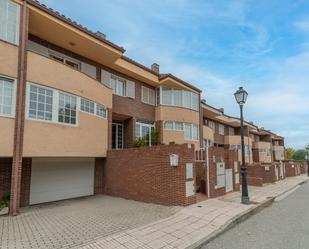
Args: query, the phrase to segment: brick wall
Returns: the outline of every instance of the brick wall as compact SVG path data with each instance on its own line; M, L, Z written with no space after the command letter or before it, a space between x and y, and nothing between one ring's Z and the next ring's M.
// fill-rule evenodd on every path
M136 148L130 148L122 150L112 150L108 151L105 167L105 192L111 195L140 201L149 202L166 205L188 205L196 202L196 196L186 197L186 191L185 187L186 179L186 163L193 163L193 172L195 172L194 157L194 147L188 148L188 145L163 145L150 147ZM175 167L170 166L170 154L179 154L179 165Z
M21 207L28 206L29 204L30 192L30 188L31 168L32 162L31 158L23 158L22 165L21 184L20 205ZM11 184L12 162L12 158L0 158L0 198L4 195L10 194L11 188Z
M95 158L95 172L94 189L94 194L100 194L104 193L104 170L105 158Z
M253 148L252 151L253 158L252 156L253 159L253 162L259 162L260 161L259 158L259 149Z
M5 195L10 194L11 181L12 163L12 158L0 158L0 197L2 197Z
M287 162L289 163L285 163L285 173L286 177L294 177L300 175L301 171L300 163L298 162Z
M301 174L307 174L308 170L308 168L307 161L300 161L300 166Z
M275 165L270 164L268 165L264 165L257 163L259 164L248 165L247 168L248 175L248 179L251 178L248 182L249 185L260 186L261 186L265 183L272 183L276 181ZM253 178L257 178L258 179L253 179Z
M232 169L233 181L233 191L239 191L240 187L240 183L236 183L236 178L235 174L239 174L240 177L240 170L238 160L238 155L237 151L221 147L214 147L214 146L209 148L208 154L209 160L209 194L211 198L217 197L226 194L226 190L225 186L223 187L217 188L217 172L216 163L221 162L225 162L225 169ZM205 168L205 175L206 193L208 193L207 175L207 171ZM236 172L234 167L234 163L238 164L237 165L237 172ZM197 172L199 172L199 168ZM202 166L197 166L200 167Z

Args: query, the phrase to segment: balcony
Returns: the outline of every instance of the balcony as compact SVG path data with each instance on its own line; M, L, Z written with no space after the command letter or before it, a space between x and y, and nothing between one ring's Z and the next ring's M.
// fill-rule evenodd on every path
M155 112L155 116L157 121L161 120L166 121L174 121L190 123L199 125L200 121L199 118L200 120L199 112L185 108L173 106L169 106L159 105L161 106L157 106Z
M203 125L203 139L207 139L213 141L214 141L214 134L213 130L209 127L205 125Z
M253 141L252 148L256 149L265 148L271 148L271 143L269 142L264 142L260 141L258 142L254 142Z
M235 145L241 144L241 139L240 135L233 135L229 136L225 136L224 139L224 144ZM250 137L244 136L244 142L246 146L252 147L252 139Z

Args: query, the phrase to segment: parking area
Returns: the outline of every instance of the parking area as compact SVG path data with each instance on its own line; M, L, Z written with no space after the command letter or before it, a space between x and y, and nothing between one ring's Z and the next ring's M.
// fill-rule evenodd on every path
M78 247L93 240L147 224L163 218L166 218L176 213L181 208L177 207L168 207L159 205L143 203L124 199L101 195L96 196L63 201L50 204L39 205L21 209L21 215L14 217L0 217L0 248L3 249L45 248L43 249L56 248L71 248Z

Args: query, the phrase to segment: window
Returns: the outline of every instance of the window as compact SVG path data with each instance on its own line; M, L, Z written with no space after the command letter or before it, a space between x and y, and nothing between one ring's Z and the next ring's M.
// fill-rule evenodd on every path
M194 110L198 110L199 108L199 95L195 93L191 93L191 108Z
M224 135L225 134L224 131L224 127L225 129L224 125L220 124L218 124L218 131L220 135Z
M113 94L119 95L120 96L124 96L125 94L125 90L124 92L125 86L125 80L119 78L115 76L112 76L111 79L110 84L111 82L111 87L113 90Z
M74 96L62 93L59 93L59 100L58 117L58 121L62 123L72 124L76 124L76 102L77 104L76 97Z
M0 115L6 115L10 116L14 113L13 106L14 86L14 81L10 79L0 77Z
M106 118L107 116L107 111L105 107L99 104L96 104L96 115L102 117Z
M73 60L75 59L72 59L63 55L61 55L55 52L49 51L49 57L59 62L67 65L77 70L80 70L80 63L76 61Z
M153 105L155 105L155 90L144 86L142 86L142 102Z
M89 100L82 98L81 101L81 105L80 107L82 111L94 114L95 103Z
M173 126L174 122L170 121L165 121L164 124L164 128L167 129L173 129L174 127Z
M245 147L245 156L250 156L251 152L250 154L251 150L250 147L246 146Z
M183 101L184 99L183 103L183 106L189 108L191 108L191 92L187 91L183 91Z
M163 87L162 90L162 103L168 105L172 105L172 89L170 88Z
M213 141L212 141L208 139L204 139L204 149L205 147L209 147L213 146Z
M154 128L154 125L152 124L143 123L139 122L136 122L135 133L136 138L145 138L146 142L150 147L151 145L151 132Z
M19 5L11 1L7 0L0 0L0 39L16 44L18 44L19 38L19 27L20 9Z
M229 135L231 136L235 135L235 129L233 127L229 127Z
M175 130L183 130L183 123L179 122L175 122Z
M165 121L164 124L164 129L171 130L184 131L184 140L198 140L199 138L199 126L194 124L178 122L170 121Z
M239 144L235 144L237 145L230 145L230 149L236 150L240 150L241 149L241 145Z
M48 89L32 85L30 86L29 105L29 112L28 114L30 118L52 121L53 99L53 91Z
M173 90L174 101L174 105L178 106L182 106L183 101L182 100L182 90L176 89Z
M214 122L209 120L208 123L209 129L210 127L213 131L215 127L215 123Z

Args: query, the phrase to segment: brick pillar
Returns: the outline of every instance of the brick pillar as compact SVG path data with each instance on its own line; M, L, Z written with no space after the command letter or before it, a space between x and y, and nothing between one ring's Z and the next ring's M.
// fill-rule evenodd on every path
M136 119L133 117L124 121L123 125L124 125L123 131L124 131L123 137L124 143L124 148L129 148L133 147L135 139L135 127Z
M112 109L108 108L108 134L107 132L108 136L108 147L107 145L108 150L111 150L112 148Z
M10 215L17 215L20 204L20 186L21 182L22 162L24 130L25 108L26 81L27 61L27 51L28 29L29 14L26 1L25 0L21 6L20 25L20 38L19 43L18 62L17 83L16 106L16 111L14 133L14 139L13 158L12 169L11 190Z
M94 189L94 194L102 194L104 190L104 170L105 158L95 158L95 172Z
M156 121L155 124L155 126L159 134L159 144L163 144L163 121L159 120L161 121Z

